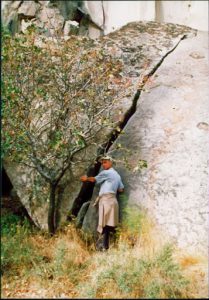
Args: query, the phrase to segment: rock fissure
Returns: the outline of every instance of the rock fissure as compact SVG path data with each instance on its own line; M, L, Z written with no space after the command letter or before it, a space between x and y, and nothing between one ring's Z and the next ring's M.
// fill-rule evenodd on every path
M103 20L102 29L104 33L105 25L105 15L104 4L102 0L101 2L102 8Z
M131 105L124 115L122 121L119 121L116 127L112 132L108 141L104 144L98 149L98 157L104 154L109 152L108 151L113 144L118 138L123 130L130 119L135 113L137 108L137 104L141 94L147 82L154 74L162 64L166 57L174 51L178 47L179 43L187 37L187 35L183 35L173 48L167 52L160 60L151 70L148 74L143 76L142 83L139 88L136 92L133 98ZM94 184L88 182L83 184L79 193L77 197L74 201L68 220L71 220L71 214L76 218L81 209L82 211L82 206L85 205L85 213L82 213L82 220L79 220L79 226L82 226L82 221L84 218L87 211L88 207L86 207L86 203L90 204L90 201L92 197L94 188ZM97 160L94 166L90 166L87 172L87 176L96 176L99 172L101 163Z

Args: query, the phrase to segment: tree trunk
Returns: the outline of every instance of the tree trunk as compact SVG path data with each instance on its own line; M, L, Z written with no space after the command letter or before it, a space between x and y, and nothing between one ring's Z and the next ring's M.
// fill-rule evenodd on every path
M48 218L48 230L51 235L53 235L54 234L56 229L55 218L55 205L56 193L55 193L57 185L50 183L50 199L49 203Z
M54 222L55 226L55 228L56 230L58 226L60 221L60 216L61 218L60 213L61 204L63 196L63 195L65 188L66 185L62 184L62 185L57 186L57 191L56 195L57 194L55 206L55 218L54 216L55 224Z

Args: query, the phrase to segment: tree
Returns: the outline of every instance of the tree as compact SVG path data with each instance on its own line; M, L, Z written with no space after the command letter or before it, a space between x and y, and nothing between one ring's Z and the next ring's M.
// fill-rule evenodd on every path
M117 59L112 57L94 41L84 37L72 36L66 39L62 38L47 38L40 35L36 28L31 27L25 35L19 33L13 37L5 33L2 40L2 60L3 83L2 124L3 128L2 139L3 156L34 169L38 176L47 183L46 197L49 201L48 218L48 232L54 234L56 230L55 218L56 212L56 192L61 180L67 171L72 173L74 167L83 159L85 159L87 151L91 151L93 145L98 145L104 142L108 132L114 125L113 119L113 108L117 101L115 84L112 84L122 69L122 63ZM40 190L39 194L44 192Z

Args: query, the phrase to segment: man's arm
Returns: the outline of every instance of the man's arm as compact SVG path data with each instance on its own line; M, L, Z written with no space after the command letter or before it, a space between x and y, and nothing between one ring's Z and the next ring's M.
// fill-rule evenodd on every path
M96 181L95 177L89 177L85 175L84 175L80 177L80 180L83 182L94 182L92 183L96 182Z

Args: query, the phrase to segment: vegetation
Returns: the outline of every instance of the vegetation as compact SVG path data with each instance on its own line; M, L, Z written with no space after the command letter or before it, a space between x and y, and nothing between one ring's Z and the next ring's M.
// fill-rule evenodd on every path
M140 228L140 232L130 231L126 221L122 224L115 243L111 242L111 246L108 252L95 252L93 242L86 243L80 231L76 229L73 224L58 230L54 236L50 238L45 234L29 228L27 221L21 225L12 215L3 218L2 246L2 282L1 297L6 298L61 298L110 298L114 299L141 298L151 299L207 298L207 282L205 278L204 268L208 264L199 258L183 253L178 253L174 246L166 242L163 236L164 242L156 241L156 233L145 214L139 214L134 221L134 228ZM131 242L134 234L135 244Z
M3 33L2 46L3 97L2 110L3 120L2 149L3 159L7 159L26 165L31 171L32 190L28 192L49 204L48 215L48 229L51 234L55 233L57 225L56 220L58 206L56 197L57 191L66 173L70 179L79 163L85 164L91 155L91 163L97 156L96 149L108 139L107 133L115 126L113 119L113 107L117 102L116 95L115 82L122 68L121 62L107 54L104 49L100 47L91 39L72 36L68 39L60 38L47 38L40 35L39 30L31 26L26 34L16 34L13 38L7 33Z

